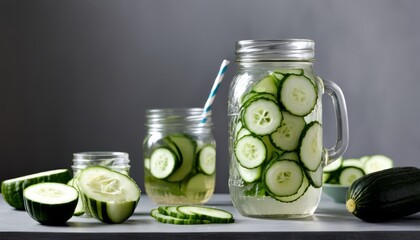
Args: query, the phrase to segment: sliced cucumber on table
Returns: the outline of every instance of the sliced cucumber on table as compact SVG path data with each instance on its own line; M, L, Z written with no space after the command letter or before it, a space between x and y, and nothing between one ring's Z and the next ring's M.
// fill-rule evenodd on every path
M23 191L24 207L25 209L33 219L44 225L62 225L68 221L72 217L78 202L78 191L73 187L63 183L43 182L45 183L40 183L34 184L28 187Z
M76 183L80 192L86 212L95 218L106 223L120 223L126 221L133 213L140 199L140 195L141 191L134 180L128 176L104 167L89 167L81 171L76 179Z
M51 170L37 173L6 180L2 182L1 186L1 190L4 200L11 206L19 210L24 210L23 194L23 190L27 187L34 184L44 182L52 182L67 183L71 179L71 175L69 169L54 169L56 170Z
M212 207L204 206L175 205L171 206L160 206L151 210L150 215L158 221L163 223L184 225L199 224L224 223L233 223L234 219L233 215L229 212L222 209Z

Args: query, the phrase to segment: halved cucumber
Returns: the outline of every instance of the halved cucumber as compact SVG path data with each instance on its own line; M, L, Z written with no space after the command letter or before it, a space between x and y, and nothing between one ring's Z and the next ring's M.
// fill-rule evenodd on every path
M76 183L81 194L86 212L95 218L106 223L120 223L126 221L133 213L140 199L140 195L141 191L134 180L124 174L102 167L96 166L98 167L89 167L81 171L76 179Z
M316 171L318 167L321 163L323 158L322 125L319 122L315 121L306 125L306 126L302 133L300 141L300 148L299 155L302 162L306 169L310 171Z
M250 131L255 134L260 135L265 135L273 133L280 125L283 117L279 107L275 101L265 98L259 98L246 105L243 111L243 115L242 120L245 127Z
M198 169L202 172L208 175L211 175L215 173L216 167L216 150L214 146L212 145L206 145L199 150L197 159L198 161Z
M151 173L155 178L162 179L166 178L176 171L175 170L178 168L179 164L180 166L179 160L176 154L170 149L165 147L160 147L162 148L156 148L152 153L150 159L150 171Z
M373 155L364 161L364 165L363 168L366 174L383 170L394 167L393 166L393 160L390 158L386 156L382 155Z
M61 225L65 223L73 216L78 200L78 191L73 187L63 183L50 183L45 182L32 185L28 187L23 191L24 207L32 218L42 224L49 225Z
M168 180L174 182L183 180L192 170L194 168L196 149L196 142L189 136L185 134L181 134L177 135L170 135L169 137L176 145L179 149L181 153L182 157L182 162L180 167L173 173L167 178Z
M241 165L246 168L255 168L261 165L265 160L267 156L267 150L265 145L261 139L255 136L251 135L246 135L240 139L236 142L234 151L236 158Z
M282 150L287 151L291 151L295 150L298 146L301 133L305 126L305 121L303 117L295 116L285 111L282 112L283 117L283 121L281 123L280 127L274 132L269 136L274 145Z
M24 210L23 194L23 190L27 187L31 185L43 182L52 182L67 183L71 179L71 175L69 169L54 169L56 170L51 170L37 173L6 180L2 182L1 187L1 191L5 201L11 206L19 210Z
M252 87L252 91L255 92L260 92L269 93L275 95L277 95L278 89L277 79L270 75L267 75L267 76L260 80Z
M312 81L303 75L301 76L294 75L290 75L281 82L280 89L279 99L281 103L287 111L294 115L299 116L305 116L309 114L314 108L316 104L317 100L317 91L316 87Z
M301 168L297 162L292 160L272 160L269 164L264 172L263 177L263 181L269 193L274 197L279 197L292 196L298 192L302 184L304 178L304 174Z

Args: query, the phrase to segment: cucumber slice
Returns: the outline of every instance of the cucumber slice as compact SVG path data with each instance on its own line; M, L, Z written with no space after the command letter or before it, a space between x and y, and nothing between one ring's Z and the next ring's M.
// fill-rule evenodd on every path
M275 197L292 196L298 192L303 182L304 176L303 172L301 168L297 162L292 160L273 160L267 167L263 175L263 181L268 191L271 195Z
M362 168L354 167L348 166L350 167L343 167L340 173L339 178L339 184L343 186L349 186L356 180L361 177L365 175L365 173Z
M352 159L347 159L343 160L341 168L342 166L342 168L347 167L356 167L362 169L363 169L364 165L360 159L356 158L350 158Z
M234 219L232 214L231 213L221 209L209 207L201 206L178 206L176 210L188 216L193 215L197 216L200 219L209 221L213 223L230 223L234 222Z
M144 157L144 168L150 171L150 158L146 157L145 159Z
M243 167L239 164L237 164L237 167L239 174L243 181L248 182L246 183L251 183L255 182L261 178L262 168L261 166L251 169L245 168Z
M305 121L303 117L295 116L289 113L284 111L282 113L283 117L283 121L281 123L280 127L274 132L269 136L274 145L282 150L287 151L291 151L295 150L298 146L301 133L305 126Z
M316 104L317 100L317 90L315 86L310 79L304 76L290 75L282 81L280 88L279 100L286 110L292 114L298 116L305 116L309 114L314 108Z
M382 155L374 155L365 160L365 162L363 168L366 174L383 170L390 168L392 168L394 164L392 159L386 156Z
M24 210L23 194L23 190L27 187L31 185L43 182L52 182L67 183L71 179L71 175L69 169L57 169L55 170L46 171L28 175L6 180L2 182L1 187L1 192L5 201L11 206L19 210Z
M256 100L261 98L265 98L271 100L272 100L276 103L278 103L277 93L276 95L274 95L270 93L265 93L251 92L247 94L246 94L243 99L244 99L242 106L242 108L246 108L246 106L250 104L252 102Z
M214 189L215 180L214 176L210 176L205 174L199 173L190 178L185 185L185 189L184 191L187 197L191 197L192 199L198 195L196 194L207 194L210 189Z
M151 210L150 215L158 221L163 223L174 224L184 225L201 224L205 224L210 223L210 221L197 219L188 219L180 218L160 213L158 209L156 208Z
M304 174L302 184L299 189L296 193L290 196L276 196L275 199L279 201L288 203L293 202L297 200L306 193L306 192L310 185L310 183L307 177Z
M85 213L83 204L81 196L80 198L79 196L76 207L73 214L75 216L80 216L84 214ZM77 188L76 184L74 184L75 178L73 178L66 184L73 187L79 192L79 190Z
M258 92L269 93L275 95L277 94L278 90L277 79L270 75L267 76L260 80L252 87L252 91L254 92Z
M339 158L324 167L323 171L327 173L333 172L339 169L340 168L341 168L343 160L343 157L339 157Z
M286 74L284 74L277 72L273 72L272 75L276 78L278 83L280 83L283 79L285 75Z
M215 173L216 167L216 150L214 146L212 145L207 145L200 149L200 150L198 154L198 169L202 172L208 175L211 175Z
M166 178L170 175L176 170L179 165L179 160L175 153L170 149L165 147L161 147L154 150L151 156L150 161L150 171L153 176L158 179L162 179Z
M44 225L62 225L68 221L73 216L78 200L78 191L73 187L63 183L44 182L32 185L28 187L23 191L24 207L25 209L33 219Z
M280 125L283 117L279 107L276 102L266 98L259 98L246 105L245 107L242 120L245 127L250 131L258 135L265 135L273 133Z
M236 142L234 150L236 158L243 167L251 169L260 166L265 160L267 156L267 150L265 145L261 139L255 136L251 135L246 135L240 139Z
M299 161L299 157L297 153L295 152L284 152L281 156L280 154L279 160L290 160Z
M317 169L316 171L310 171L306 169L305 168L305 173L311 185L315 188L319 188L322 186L323 180L323 171L322 164L320 164Z
M181 134L183 135L173 135L169 136L169 137L175 144L179 149L181 153L182 157L182 162L180 167L172 174L168 177L168 181L174 182L183 180L189 173L193 170L194 166L196 150L196 143L192 138L185 134Z
M120 223L126 221L133 213L140 199L140 195L141 191L134 180L124 174L102 167L96 166L92 166L81 171L76 179L76 183L80 191L86 212L95 218L106 223Z
M244 127L245 128L243 128L239 131L237 135L237 139L239 139L246 135L250 135L252 134L249 130Z
M300 150L299 154L300 158L306 169L312 171L316 171L318 167L321 163L323 156L322 130L322 126L319 122L315 121L306 125L306 126L302 133L300 143Z
M276 158L282 154L283 154L283 151L275 147L272 143L269 136L267 135L261 138L265 145L267 150L267 155L266 159L269 161L270 161L275 158Z
M285 75L291 74L298 75L303 75L304 71L303 69L277 69L273 72L275 73Z
M174 218L189 219L198 219L198 216L194 215L186 215L182 213L177 210L177 206L159 206L158 209L159 213L169 216L176 217Z

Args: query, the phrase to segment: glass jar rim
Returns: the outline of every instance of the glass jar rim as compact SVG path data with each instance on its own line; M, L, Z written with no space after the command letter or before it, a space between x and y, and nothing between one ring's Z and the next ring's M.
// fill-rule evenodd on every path
M73 159L76 160L94 160L109 159L113 159L117 158L124 159L128 160L128 153L123 152L103 151L90 151L86 152L81 152L73 153Z
M241 40L236 43L236 48L235 52L236 56L236 62L249 62L272 61L314 61L315 53L314 47L315 43L312 39L296 39L290 38L292 39L259 40Z
M203 116L204 108L162 108L158 109L146 109L146 121L145 126L156 126L160 125L173 126L189 125L191 126L196 125L196 127L209 127L213 126L211 115L205 117L208 119L205 123L201 123Z

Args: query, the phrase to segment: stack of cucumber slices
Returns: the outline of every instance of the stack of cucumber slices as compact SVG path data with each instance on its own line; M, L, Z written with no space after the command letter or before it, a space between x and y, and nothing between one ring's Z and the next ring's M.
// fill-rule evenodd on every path
M301 69L280 69L268 74L254 84L249 92L241 98L238 118L233 121L234 155L236 159L236 168L240 177L246 186L245 195L250 196L269 196L281 202L293 202L300 198L306 191L309 186L319 188L322 184L322 162L324 158L322 139L322 125L317 120L317 114L316 107L319 100L318 88L314 80Z
M116 171L103 167L92 166L82 170L75 178L72 178L68 169L59 169L37 173L3 181L1 186L4 199L11 206L19 210L26 210L31 217L42 224L49 225L60 225L64 224L74 215L80 215L85 213L105 223L121 223L128 219L133 213L140 199L140 189L132 178L126 175Z
M185 225L198 224L223 223L233 223L234 221L233 215L229 212L218 208L203 206L176 205L172 206L160 206L157 208L151 210L150 215L158 221L164 223Z
M345 158L341 157L336 160L330 164L324 167L323 172L323 183L334 184L344 186L349 186L356 180L364 175L383 170L391 168L394 166L393 160L385 155L372 155L370 156L365 156L358 158Z
M145 171L152 176L154 182L161 181L169 185L175 185L179 187L172 189L174 195L180 195L187 196L189 192L205 191L209 188L212 189L214 185L216 165L216 151L215 144L204 144L188 134L178 133L173 133L165 136L155 144L149 153L145 153Z

